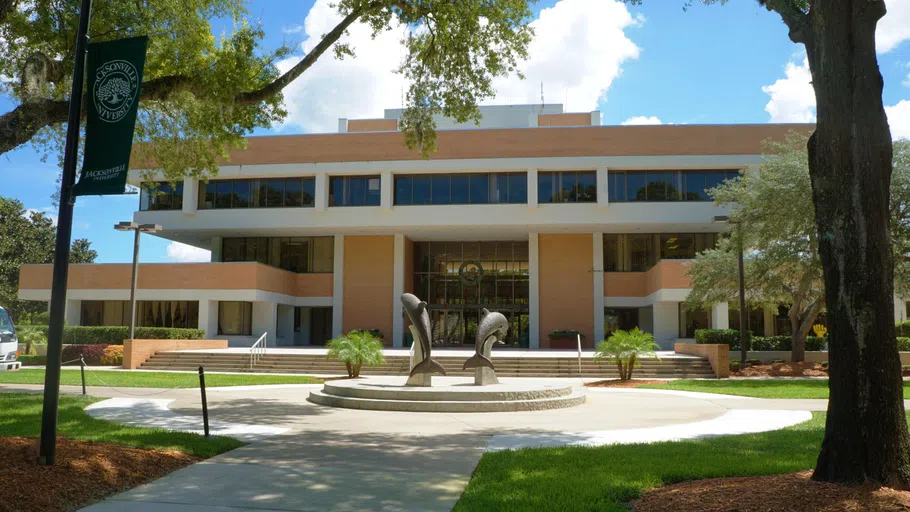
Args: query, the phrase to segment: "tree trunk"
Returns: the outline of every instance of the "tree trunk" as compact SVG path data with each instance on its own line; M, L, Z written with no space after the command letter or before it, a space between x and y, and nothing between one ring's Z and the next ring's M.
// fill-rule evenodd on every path
M346 362L345 364L347 372L349 378L351 378L355 377L354 372L354 370L351 363L350 362Z
M830 394L825 435L813 479L836 482L861 482L869 480L900 489L910 489L910 439L903 404L901 368L895 338L893 308L893 264L890 240L889 194L892 166L891 136L882 101L883 82L877 63L874 35L877 21L884 15L884 1L842 0L835 2L813 2L802 38L806 45L817 103L817 127L809 142L809 162L828 309Z
M616 360L619 377L620 381L625 380L625 374L624 365L621 359L618 356Z
M792 339L791 344L791 362L803 362L805 359L806 339L821 308L820 302L814 302L805 311L801 311L795 306L791 306L791 310L789 313L789 318L791 322Z
M353 367L353 377L357 378L360 376L361 364L362 363L356 363Z
M633 354L630 358L628 362L626 380L630 380L632 377L636 360L637 359L636 355Z

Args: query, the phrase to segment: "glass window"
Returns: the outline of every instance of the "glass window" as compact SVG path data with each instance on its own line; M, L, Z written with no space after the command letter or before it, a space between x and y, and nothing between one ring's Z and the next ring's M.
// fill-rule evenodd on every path
M652 267L655 259L652 245L653 235L627 235L629 269L632 271L645 271Z
M509 176L506 174L496 174L494 179L491 180L491 186L495 186L495 191L491 192L491 197L494 198L496 203L505 204L509 203Z
M596 197L597 192L596 183L596 172L591 171L589 172L577 172L577 202L596 202L597 198Z
M573 172L566 172L562 173L558 173L556 178L559 178L559 196L556 202L576 202L577 198L577 174Z
M289 178L285 180L284 189L285 191L284 206L289 207L302 206L303 202L303 181L299 178Z
M303 178L302 183L302 206L307 207L314 207L315 203L315 178Z
M675 200L676 189L673 185L673 174L666 172L647 172L646 201L664 201Z
M603 246L604 272L615 272L620 270L619 245L619 241L620 235L612 234L603 234Z
M704 329L711 328L710 319L710 311L707 310L693 311L686 308L684 303L679 303L679 336L682 338L694 338L696 329Z
M626 201L626 172L608 172L609 180L608 178L609 186L609 195L608 197L609 201Z
M233 208L245 208L250 206L250 182L247 180L236 180L233 185L233 197L232 202Z
M643 172L629 172L626 177L627 195L627 200L632 201L647 201L647 186L648 180L647 173Z
M549 172L538 172L538 203L542 204L556 202L554 195L554 188L555 190L554 179L555 173Z
M661 246L661 259L690 259L695 257L695 235L691 234L660 234Z
M231 202L233 190L233 183L230 181L218 181L216 185L216 191L215 208L231 208Z
M415 176L413 179L414 199L413 204L420 205L424 205L431 204L432 197L431 196L431 176Z
M725 171L706 171L705 174L705 189L706 191L716 187L726 180L728 177L728 173ZM706 199L710 198L706 193Z
M252 303L248 302L230 301L219 301L218 332L219 335L243 335L247 336L252 335L251 323L252 311Z
M450 179L449 175L436 175L432 177L432 204L439 205L449 204L451 199L450 192Z
M338 176L330 178L330 206L378 206L380 203L380 178L377 176Z
M258 207L279 207L283 206L284 184L284 179L268 179L259 181L259 190Z
M409 205L413 204L413 182L411 176L395 176L395 190L394 205Z
M524 173L509 173L509 189L508 202L512 204L526 204L528 200L527 195L527 175Z
M486 204L490 202L490 176L486 174L472 174L470 177L470 204Z
M705 191L705 173L698 171L687 171L683 173L684 189L683 200L694 201L708 200L709 198Z
M369 177L365 179L367 183L366 196L365 204L368 206L379 206L381 202L381 179L378 177Z
M330 177L330 206L341 206L346 205L345 196L345 181L344 177Z
M470 201L470 176L465 174L451 175L451 204L468 204Z

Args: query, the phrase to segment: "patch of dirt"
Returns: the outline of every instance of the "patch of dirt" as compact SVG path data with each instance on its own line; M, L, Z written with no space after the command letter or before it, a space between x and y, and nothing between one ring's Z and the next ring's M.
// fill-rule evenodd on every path
M38 439L17 437L0 437L0 512L22 511L65 512L76 510L101 500L107 496L121 492L158 478L202 459L175 451L161 451L133 448L117 445L57 438L55 466L41 466L37 465Z
M852 487L838 485L810 480L811 470L797 473L758 477L740 477L698 480L656 488L645 492L642 498L631 502L636 512L770 512L893 512L910 510L910 492L867 485Z
M752 365L746 367L746 368L731 372L732 376L743 377L794 377L798 376L827 377L828 375L827 371L820 363L808 362L801 362L795 363L785 362L783 363L776 363Z
M635 379L623 381L618 379L609 379L593 382L585 383L586 387L620 388L633 388L647 384L664 384L669 381L663 380L653 380Z

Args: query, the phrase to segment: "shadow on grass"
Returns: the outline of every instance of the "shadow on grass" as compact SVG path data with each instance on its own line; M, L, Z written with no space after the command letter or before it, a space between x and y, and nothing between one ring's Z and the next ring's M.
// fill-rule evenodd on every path
M243 446L243 442L228 437L214 436L208 439L197 434L167 431L122 425L91 417L83 409L90 404L101 400L96 398L76 396L61 395L58 412L58 436L97 442L120 444L133 447L163 450L174 450L205 458ZM43 396L35 394L15 394L1 393L0 401L0 435L9 436L36 437L40 436Z

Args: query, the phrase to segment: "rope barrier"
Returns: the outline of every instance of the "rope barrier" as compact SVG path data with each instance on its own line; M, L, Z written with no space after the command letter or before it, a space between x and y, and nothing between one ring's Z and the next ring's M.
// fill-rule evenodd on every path
M151 393L135 393L124 390L124 389L115 387L107 383L97 374L87 366L86 367L91 374L104 386L124 394L137 397L147 397L159 395L164 393L182 388L189 382L198 378L196 375L192 374L185 380L174 387Z

